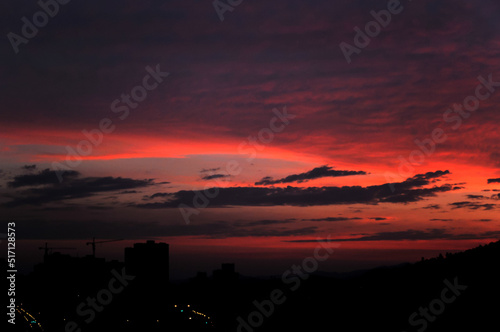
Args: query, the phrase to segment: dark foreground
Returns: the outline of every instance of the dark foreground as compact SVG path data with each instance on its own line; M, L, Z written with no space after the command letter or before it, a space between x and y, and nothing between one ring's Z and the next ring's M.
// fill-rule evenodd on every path
M9 324L13 331L131 331L275 331L298 330L311 331L320 330L343 331L499 331L498 319L500 291L500 241L459 253L451 254L413 264L377 269L355 276L342 278L315 275L289 276L285 282L279 278L264 280L245 278L232 272L222 271L210 278L200 275L185 283L172 284L150 277L131 277L120 262L106 262L89 257L78 260L56 255L35 269L34 273L18 279L18 304L15 327Z

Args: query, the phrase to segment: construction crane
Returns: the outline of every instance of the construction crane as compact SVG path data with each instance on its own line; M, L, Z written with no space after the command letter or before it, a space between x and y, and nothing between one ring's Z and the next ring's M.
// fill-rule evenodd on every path
M63 249L64 250L76 250L76 248L70 247L48 247L48 243L46 242L44 247L39 247L39 250L44 250L44 258L46 258L49 254L49 250L57 249L59 250Z
M111 242L120 241L124 240L122 239L117 239L109 240L99 241L95 242L95 236L91 242L87 242L86 245L92 245L92 254L95 259L95 252L96 244Z

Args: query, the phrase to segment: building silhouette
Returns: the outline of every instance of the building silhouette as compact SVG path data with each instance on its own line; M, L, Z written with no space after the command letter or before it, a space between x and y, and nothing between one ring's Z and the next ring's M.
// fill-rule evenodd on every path
M239 274L235 272L235 264L233 263L225 263L221 264L221 269L214 270L213 273L213 277L214 281L223 282L234 282L238 280Z
M144 243L135 243L133 247L129 247L125 248L125 264L127 273L128 273L141 279L146 279L150 282L154 282L169 283L169 245L165 243L154 243L156 242L151 240Z

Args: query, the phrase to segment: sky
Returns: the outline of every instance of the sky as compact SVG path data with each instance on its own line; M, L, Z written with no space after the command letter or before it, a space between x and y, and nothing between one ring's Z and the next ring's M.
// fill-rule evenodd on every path
M46 11L35 1L5 1L0 6L3 40L0 44L1 105L0 116L0 220L5 231L7 222L15 222L20 264L27 269L42 259L41 245L77 248L66 253L82 256L92 253L85 243L92 238L125 240L97 246L97 256L123 260L123 247L150 239L170 243L173 276L190 276L199 270L211 271L224 262L235 262L237 270L246 275L279 274L311 255L318 242L335 247L335 254L318 268L327 271L345 271L428 258L440 252L462 250L499 239L500 177L499 124L500 82L498 2L486 0L479 4L462 0L410 1L247 1L74 1L58 3L47 0Z

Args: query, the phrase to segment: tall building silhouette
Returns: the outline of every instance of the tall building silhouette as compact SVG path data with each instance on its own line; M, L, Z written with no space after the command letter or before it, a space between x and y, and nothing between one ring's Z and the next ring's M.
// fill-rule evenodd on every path
M132 279L126 293L122 299L128 302L126 310L126 316L137 316L141 317L142 322L159 320L163 313L167 310L169 277L169 245L165 243L156 243L152 240L145 243L135 243L133 247L129 247L125 248L125 270L127 275Z
M126 272L141 279L149 280L151 282L169 283L169 245L165 243L154 243L156 242L151 240L144 243L135 243L133 248L129 247L125 248L125 258Z

